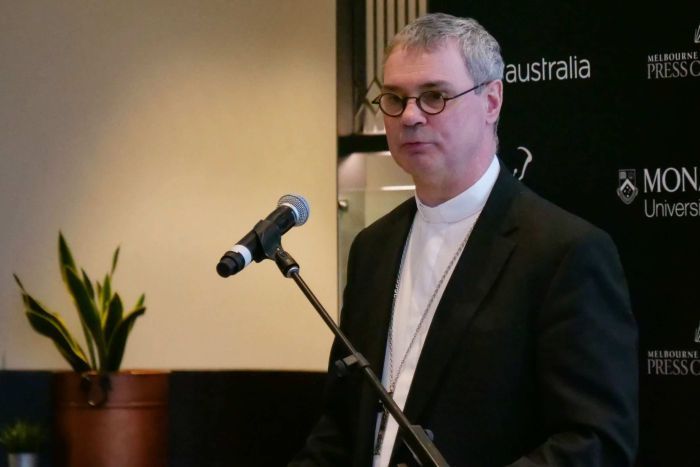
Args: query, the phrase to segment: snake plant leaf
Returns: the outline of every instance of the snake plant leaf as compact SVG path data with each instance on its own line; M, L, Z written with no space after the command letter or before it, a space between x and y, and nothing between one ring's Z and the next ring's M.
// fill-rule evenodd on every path
M95 352L93 339L89 338L89 333L85 323L81 321L82 328L84 333L88 348L90 358L91 366L95 369L97 366L95 356ZM93 302L95 301L95 293L91 282L85 270L81 269L82 274L83 278L83 282L89 295Z
M61 272L64 282L68 283L67 282L67 278L64 269L66 268L70 268L74 270L77 270L76 266L69 247L65 239L59 230L59 268Z
M22 283L17 275L13 273L13 276L16 282L21 290L23 294L25 294L27 293Z
M104 280L102 290L102 295L100 298L100 305L103 311L107 308L112 298L111 281L111 276L107 273Z
M69 282L67 270L78 271L77 267L67 242L59 230L59 264L62 277L64 282L73 296ZM93 339L85 321L81 319L81 325L88 348L93 368L97 366L95 356ZM85 286L90 294L91 285L85 285ZM84 279L87 279L87 276L83 270ZM94 291L93 293L93 302L94 300ZM89 283L89 279L85 281Z
M58 314L50 312L47 308L27 293L23 293L22 296L25 307L25 311L35 313L40 315L51 321L55 326L65 337L69 342L71 346L76 352L82 356L84 356L83 350L68 330L66 325Z
M13 274L15 280L21 289L23 302L25 306L25 311L32 327L40 333L52 339L62 355L76 371L86 371L90 369L85 353L69 331L59 315L51 312L44 306L30 295L28 293L17 275ZM88 369L80 370L76 368L83 368L86 364ZM45 328L52 325L53 329Z
M66 334L65 328L60 325L61 323L55 320L49 315L45 315L32 311L27 310L26 314L32 327L39 333L53 340L54 343L61 354L76 372L82 372L89 371L91 368L83 352L75 342L71 342L71 340Z
M59 315L49 311L29 294L23 293L23 299L25 306L25 311L33 327L45 336L52 338L63 354L75 355L79 359L87 363L84 352L80 346L70 333ZM51 325L56 332L50 330L42 333L42 329L37 329L37 325L41 327L42 323L36 323L37 316ZM66 356L73 367L72 357Z
M82 274L83 278L83 282L89 294L89 295L94 302L95 299L95 292L92 285L91 281L86 272L84 269L81 269Z
M109 343L108 358L104 371L118 371L120 367L124 352L127 338L136 319L145 313L145 307L141 307L134 310L130 313L119 323L112 336Z
M101 366L104 364L106 355L106 345L102 329L100 316L96 306L90 297L86 288L82 281L78 277L73 268L64 268L68 282L68 288L74 301L82 322L86 326L95 342Z
M79 302L73 292L69 276L68 271L77 271L78 269L74 260L70 249L67 242L63 236L62 232L59 231L59 265L62 277L64 282L68 288L75 301L77 307ZM93 369L96 369L97 363L95 357L94 346L95 348L94 338L90 336L92 333L87 323L81 315L81 325L88 348L91 362ZM88 294L92 295L92 300L94 304L94 291L90 293L92 287L83 270L83 277L87 284L83 284L86 289ZM102 361L99 345L98 342L98 355L100 355L100 361Z
M145 301L145 294L142 294L139 298L134 308L138 308L142 307Z
M120 247L117 247L113 255L111 271L110 272L110 276L113 275L117 265L120 249Z
M119 323L122 321L123 313L123 305L118 293L115 293L109 305L107 313L105 314L104 325L103 325L105 340L109 343L112 336Z
M97 360L95 356L95 345L94 340L91 336L89 331L85 323L81 321L81 328L87 344L91 365L92 370L98 370L98 364Z
M145 294L140 297L135 308L125 318L122 298L113 291L112 278L117 266L121 247L116 248L113 255L110 272L105 275L104 282L92 282L86 271L77 267L71 251L62 233L59 232L58 246L59 252L59 263L61 275L74 302L80 318L81 325L90 353L89 361L80 345L70 333L59 315L52 313L28 294L18 276L12 274L21 291L26 315L35 331L50 338L67 361L78 372L92 370L103 371L114 371L119 369L122 360L127 339L136 319L145 312Z

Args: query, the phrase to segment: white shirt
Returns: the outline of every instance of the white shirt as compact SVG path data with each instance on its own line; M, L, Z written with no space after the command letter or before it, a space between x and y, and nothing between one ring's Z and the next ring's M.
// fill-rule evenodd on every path
M402 263L399 288L394 305L391 346L387 342L382 381L385 388L390 389L390 380L396 379L393 398L400 408L404 408L421 351L435 311L457 261L450 263L455 255L460 256L462 244L471 231L496 181L500 168L498 159L494 156L488 169L476 183L455 197L435 207L425 206L416 195L417 211ZM388 467L399 425L389 416L380 453L374 456L373 467ZM399 366L415 333L415 339L399 372ZM375 433L375 441L382 417L378 415ZM421 328L416 330L424 312L427 313ZM445 278L436 293L436 288L444 273ZM426 312L426 308L434 292L435 298ZM390 376L390 366L394 372Z

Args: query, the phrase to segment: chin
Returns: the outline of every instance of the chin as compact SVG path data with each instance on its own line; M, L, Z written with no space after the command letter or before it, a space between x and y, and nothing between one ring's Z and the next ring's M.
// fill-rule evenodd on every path
M403 154L398 158L394 158L397 164L407 173L415 178L418 176L424 176L435 171L435 155L426 153L413 153L409 154Z

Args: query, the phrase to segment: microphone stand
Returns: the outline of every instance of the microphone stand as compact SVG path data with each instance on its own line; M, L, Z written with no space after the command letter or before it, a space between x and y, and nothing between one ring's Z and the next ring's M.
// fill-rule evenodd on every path
M274 260L283 275L294 280L297 285L345 349L349 352L348 356L335 362L336 371L343 376L356 369L360 369L374 391L378 396L383 405L398 423L402 439L422 467L450 467L447 463L426 432L421 426L412 424L393 400L370 367L369 363L363 355L357 351L325 309L299 274L300 266L281 246L281 232L273 225L263 229L254 229L266 258Z

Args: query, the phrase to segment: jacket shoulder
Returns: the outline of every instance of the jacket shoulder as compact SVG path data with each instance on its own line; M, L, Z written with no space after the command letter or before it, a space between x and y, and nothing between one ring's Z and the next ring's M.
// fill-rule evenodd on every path
M416 206L415 198L411 197L403 202L387 213L360 231L355 240L367 240L374 239L380 241L385 236L399 228L407 228L412 221L417 209Z
M519 182L519 192L513 207L513 214L521 231L529 241L535 244L542 242L553 248L560 247L565 248L573 243L578 243L589 239L597 239L607 243L613 243L609 235L599 227L571 212L544 198Z

